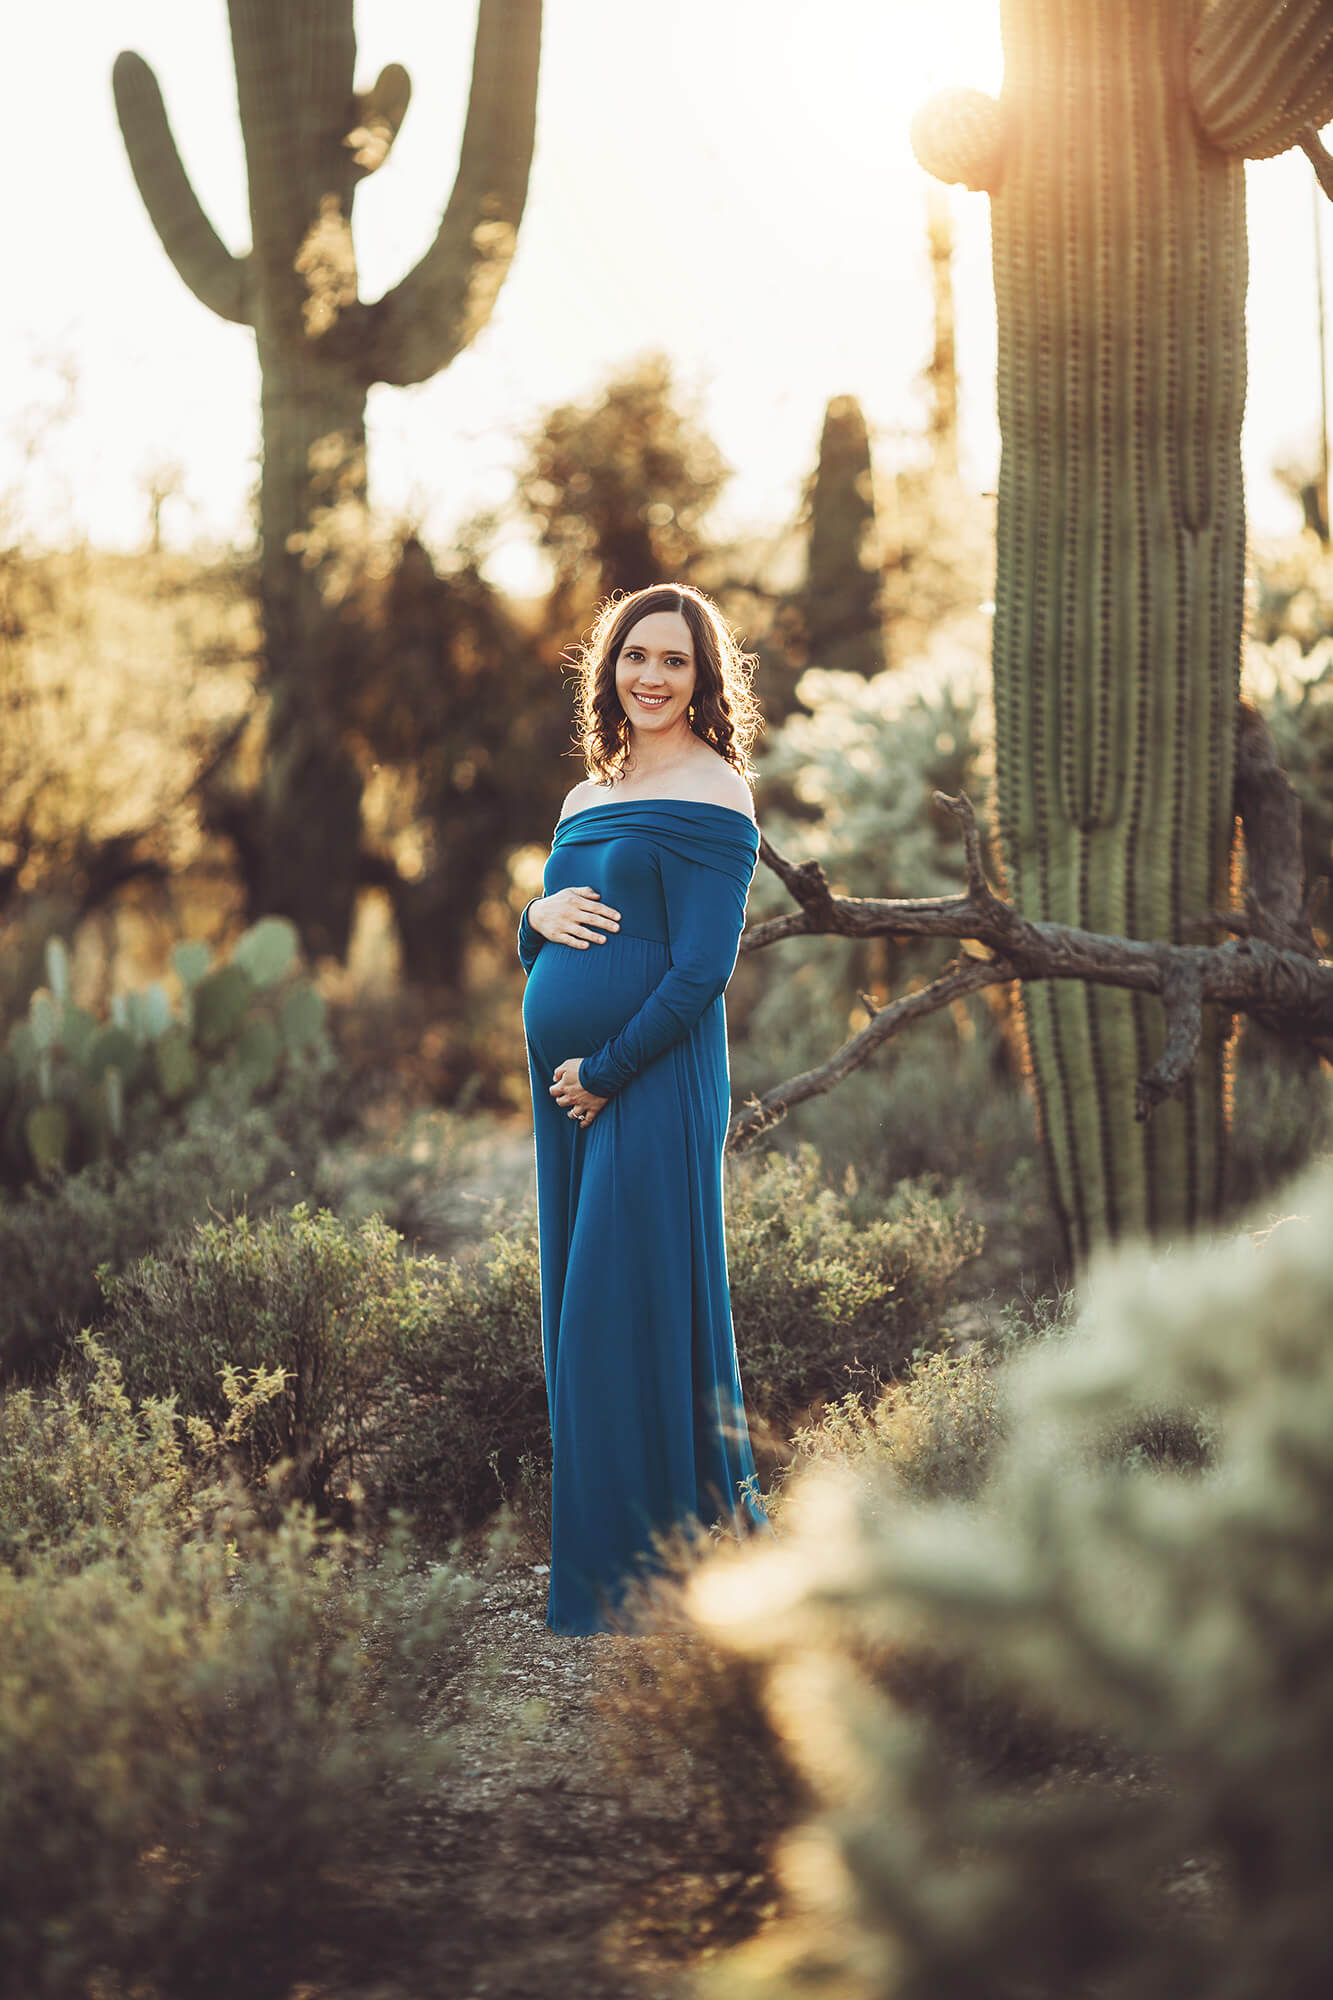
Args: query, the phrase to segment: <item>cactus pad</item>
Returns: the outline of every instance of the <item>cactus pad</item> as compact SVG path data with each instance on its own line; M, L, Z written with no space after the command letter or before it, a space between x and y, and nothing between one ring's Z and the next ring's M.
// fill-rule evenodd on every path
M278 983L294 961L299 946L295 925L281 917L265 917L245 932L232 950L230 962L246 973L258 990Z
M30 1110L24 1122L24 1135L31 1160L39 1173L47 1174L58 1170L65 1162L70 1136L70 1121L66 1109L61 1104L49 1103L39 1105Z
M283 1041L289 1051L308 1050L318 1041L323 1031L325 1014L324 998L315 988L308 986L296 986L286 995L281 1009L280 1024Z
M199 1059L183 1026L175 1024L157 1039L153 1052L154 1071L159 1091L167 1103L175 1103L193 1094L198 1087L200 1072Z
M172 964L183 986L188 990L196 986L208 973L212 960L212 956L208 946L199 941L190 941L177 946L172 953Z
M253 1090L265 1090L276 1075L282 1052L282 1042L278 1031L270 1021L260 1018L247 1023L236 1043L231 1056L246 1086Z
M200 1047L211 1053L221 1049L238 1034L253 998L255 988L248 974L239 965L229 964L217 969L198 985L193 994L193 1005L195 1036Z

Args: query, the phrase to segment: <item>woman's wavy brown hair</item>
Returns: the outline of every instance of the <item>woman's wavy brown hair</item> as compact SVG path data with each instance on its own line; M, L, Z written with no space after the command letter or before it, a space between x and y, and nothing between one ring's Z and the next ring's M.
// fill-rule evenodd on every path
M690 730L750 780L749 753L763 718L750 684L758 656L743 652L735 634L711 600L691 585L655 585L604 604L587 639L572 654L579 676L581 746L589 777L608 783L622 774L631 743L630 726L616 692L616 667L627 636L639 620L658 612L679 613L691 632L697 677L689 711Z

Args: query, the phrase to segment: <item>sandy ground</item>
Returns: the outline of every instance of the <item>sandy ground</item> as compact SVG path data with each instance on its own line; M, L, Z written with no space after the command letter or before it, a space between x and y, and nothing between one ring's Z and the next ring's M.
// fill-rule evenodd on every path
M640 1671L646 1649L688 1647L687 1638L559 1637L545 1628L546 1567L514 1560L489 1581L464 1672L442 1702L438 1718L457 1748L457 1763L417 1822L414 1861L404 1886L411 1904L434 1912L434 1936L415 1974L356 1987L359 2000L539 2000L681 2000L682 1968L750 1931L768 1912L769 1887L761 1875L701 1868L693 1829L691 1777L687 1751L658 1765L638 1754L631 1774L616 1763L617 1733L600 1710Z

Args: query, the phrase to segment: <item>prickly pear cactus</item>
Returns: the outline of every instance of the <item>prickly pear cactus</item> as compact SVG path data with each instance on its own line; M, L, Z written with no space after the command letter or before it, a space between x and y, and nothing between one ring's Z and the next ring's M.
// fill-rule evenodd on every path
M953 91L927 105L913 125L913 146L928 171L990 193L999 344L1000 477L994 651L998 820L1008 890L1023 913L1120 935L1207 942L1206 913L1229 899L1245 531L1239 445L1245 386L1246 246L1242 157L1280 151L1333 114L1333 0L1217 0L1002 0L1006 82L999 100ZM1028 1041L1055 1195L1074 1251L1121 1232L1186 1230L1217 1211L1224 1161L1227 1023L1207 1020L1200 1059L1182 1097L1135 1123L1134 1080L1160 1053L1165 1029L1157 1001L1071 982L1042 982L1025 991Z
M0 1185L12 1188L115 1155L149 1136L160 1119L182 1111L205 1092L220 1092L231 1102L270 1089L288 1066L318 1053L324 1045L324 1003L318 989L290 977L296 956L297 933L288 921L269 917L238 938L229 960L214 967L209 948L196 942L177 946L172 962L179 986L179 1011L174 1011L166 987L156 982L140 992L116 993L104 1024L71 1002L68 956L62 940L52 939L46 953L48 985L32 994L26 1018L14 1024L0 1053Z

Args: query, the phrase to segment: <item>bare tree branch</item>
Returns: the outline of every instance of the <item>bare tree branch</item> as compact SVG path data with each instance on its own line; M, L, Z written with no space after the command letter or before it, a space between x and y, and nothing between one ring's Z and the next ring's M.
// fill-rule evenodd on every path
M761 836L760 857L788 888L800 909L752 927L741 938L742 954L800 935L939 937L971 940L989 949L990 958L955 961L932 985L878 1010L869 1025L820 1066L753 1100L732 1118L727 1147L742 1150L795 1104L831 1089L904 1025L970 991L1011 980L1071 979L1141 991L1161 998L1167 1014L1167 1044L1159 1061L1138 1081L1136 1116L1146 1118L1155 1104L1180 1091L1197 1053L1204 1004L1252 1016L1282 1036L1310 1042L1333 1059L1333 962L1318 958L1302 900L1298 820L1286 780L1257 730L1245 730L1236 798L1247 828L1251 889L1246 912L1201 913L1199 921L1239 933L1221 944L1194 946L1099 935L1078 928L1026 919L994 892L985 875L979 830L970 800L936 793L936 802L958 818L964 844L967 889L959 896L921 900L835 897L818 862L791 863Z
M768 1092L762 1099L753 1099L731 1119L726 1142L728 1150L742 1151L782 1118L796 1104L829 1091L900 1030L915 1021L984 986L1010 981L1013 972L1003 961L975 959L965 955L951 964L933 983L876 1010L866 1028L850 1039L825 1063Z

